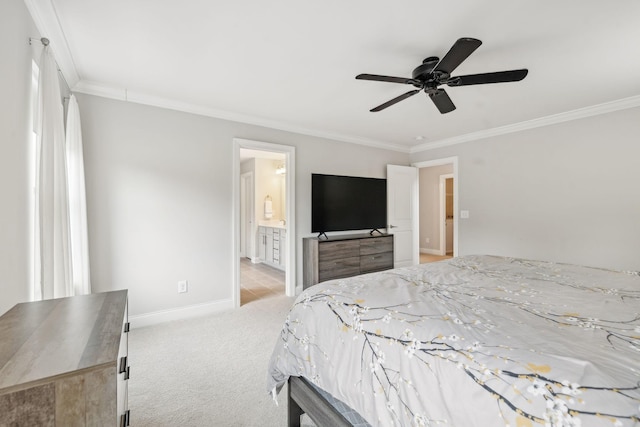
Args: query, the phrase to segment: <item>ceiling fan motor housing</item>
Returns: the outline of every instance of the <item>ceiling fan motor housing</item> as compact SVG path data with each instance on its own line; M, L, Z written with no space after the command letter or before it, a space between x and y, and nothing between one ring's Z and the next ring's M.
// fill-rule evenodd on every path
M412 73L412 78L416 80L427 81L431 73L439 61L439 58L432 56L424 59L423 63L414 69Z
M413 82L412 83L416 88L424 89L425 93L434 93L439 85L446 83L449 77L449 73L438 70L433 71L440 59L434 55L423 60L423 63L414 69L412 73Z

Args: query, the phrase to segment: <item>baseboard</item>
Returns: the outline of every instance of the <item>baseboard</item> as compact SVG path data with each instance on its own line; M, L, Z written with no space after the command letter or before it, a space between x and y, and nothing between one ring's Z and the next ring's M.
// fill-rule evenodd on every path
M421 254L438 255L438 256L441 255L439 250L426 248L420 248L420 252Z
M136 328L154 325L166 322L184 319L211 314L235 308L231 299L225 299L206 303L198 304L177 308L129 316L129 320L132 328Z

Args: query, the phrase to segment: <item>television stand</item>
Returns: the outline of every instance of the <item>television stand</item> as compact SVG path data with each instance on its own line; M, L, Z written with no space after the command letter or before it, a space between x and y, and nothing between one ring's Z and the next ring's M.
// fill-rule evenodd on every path
M317 237L309 237L303 238L303 289L324 281L354 276L362 274L391 269L394 267L394 236L388 234L374 235L367 233L361 234L332 236L325 239Z

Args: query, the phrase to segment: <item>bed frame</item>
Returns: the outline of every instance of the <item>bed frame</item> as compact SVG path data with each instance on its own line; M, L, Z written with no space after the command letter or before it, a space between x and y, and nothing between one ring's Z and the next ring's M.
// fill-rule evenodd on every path
M300 417L305 412L317 426L353 427L353 425L316 390L305 378L291 376L288 381L288 427L301 427Z

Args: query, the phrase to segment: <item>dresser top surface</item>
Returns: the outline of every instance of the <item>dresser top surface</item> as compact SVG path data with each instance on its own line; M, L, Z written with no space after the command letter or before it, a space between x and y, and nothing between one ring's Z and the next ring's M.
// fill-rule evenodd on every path
M0 317L0 393L5 388L69 373L81 369L88 369L112 362L117 362L121 336L126 313L127 290L116 291L18 304Z
M330 242L348 240L359 240L364 239L377 238L392 237L394 234L375 234L364 233L360 234L356 234L334 235L327 237L329 238L311 237L305 237L304 240L315 240L319 242Z

